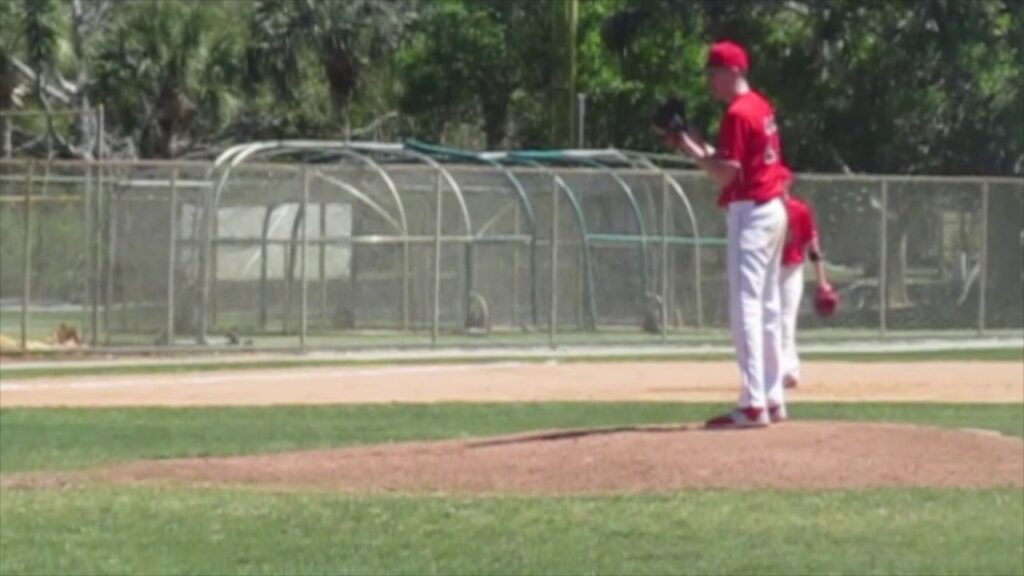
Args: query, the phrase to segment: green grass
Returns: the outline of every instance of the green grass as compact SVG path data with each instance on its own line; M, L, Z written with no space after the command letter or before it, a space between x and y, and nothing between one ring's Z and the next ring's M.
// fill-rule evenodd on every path
M707 492L606 497L519 498L368 497L323 493L277 493L238 489L92 489L8 491L0 503L0 574L623 574L939 574L1020 575L1024 570L1024 494L1019 488L975 491L903 490L791 493Z
M1024 574L1024 492L1018 488L987 490L935 490L913 489L783 493L706 491L595 497L475 497L348 495L342 493L228 488L81 487L66 489L0 490L0 574L685 574ZM0 472L79 468L128 459L266 452L351 444L488 435L545 428L694 421L723 408L718 405L651 403L558 403L550 404L469 404L157 409L9 409L0 411ZM912 422L939 426L985 428L1024 438L1024 405L798 404L793 410L797 418Z
M40 469L71 469L133 459L272 452L366 443L492 435L539 429L701 421L724 407L712 404L636 403L532 403L524 404L464 404L194 408L70 409L0 409L0 472ZM950 427L985 428L1024 438L1024 404L984 405L924 404L795 404L792 410L794 418L872 421L899 421Z
M506 362L511 357L497 352L492 355L468 357L415 358L345 359L285 359L242 361L174 362L155 364L139 364L88 366L63 366L51 364L42 367L29 365L5 368L0 374L0 379L23 380L65 377L197 373L202 372L343 366L401 365L411 364L424 365ZM826 353L807 353L802 355L803 361L831 361L864 363L883 362L1024 362L1024 350L1012 348L964 349L943 351ZM621 353L596 356L559 358L559 361L568 363L583 362L591 363L640 361L647 362L700 362L729 360L733 355L722 353L698 354L656 354ZM525 362L544 362L555 356L539 355L531 358L513 358Z

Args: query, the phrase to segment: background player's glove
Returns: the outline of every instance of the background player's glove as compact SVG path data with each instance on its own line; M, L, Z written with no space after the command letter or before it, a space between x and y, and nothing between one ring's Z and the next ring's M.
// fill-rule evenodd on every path
M676 97L672 97L663 102L656 110L652 118L652 122L655 128L667 136L677 136L688 129L685 106L685 102L681 99Z
M816 311L821 316L826 317L834 314L838 306L838 296L830 284L822 284L818 286L814 302Z

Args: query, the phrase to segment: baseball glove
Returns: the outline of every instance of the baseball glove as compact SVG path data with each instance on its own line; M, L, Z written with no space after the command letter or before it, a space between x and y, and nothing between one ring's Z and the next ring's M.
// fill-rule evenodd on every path
M820 316L827 317L834 314L838 306L838 295L830 285L826 284L819 285L815 297L814 304L817 312Z
M681 98L673 97L663 102L656 110L652 118L652 122L653 126L664 134L680 134L688 129L685 103Z

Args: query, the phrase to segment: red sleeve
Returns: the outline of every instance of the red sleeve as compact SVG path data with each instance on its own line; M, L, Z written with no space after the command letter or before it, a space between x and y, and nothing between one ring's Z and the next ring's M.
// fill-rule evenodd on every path
M808 238L809 242L818 238L818 230L815 219L813 210L808 206L806 209L806 222Z
M741 164L745 151L744 147L746 139L744 132L744 120L740 115L734 112L727 112L723 119L719 130L719 134L717 155L720 159L734 161Z

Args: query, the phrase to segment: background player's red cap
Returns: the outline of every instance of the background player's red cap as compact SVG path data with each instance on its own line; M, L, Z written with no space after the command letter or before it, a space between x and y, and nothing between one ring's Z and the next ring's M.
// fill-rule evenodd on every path
M746 51L739 45L730 41L721 41L713 44L708 52L707 67L735 68L745 73L748 69L748 59Z

